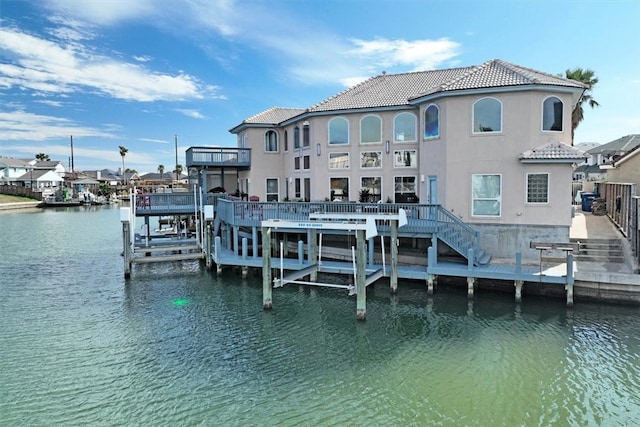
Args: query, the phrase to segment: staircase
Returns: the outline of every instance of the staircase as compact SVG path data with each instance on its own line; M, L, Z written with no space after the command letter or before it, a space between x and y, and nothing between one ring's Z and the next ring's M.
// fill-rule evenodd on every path
M480 241L478 231L472 228L450 212L438 205L438 224L437 237L462 256L468 259L469 250L473 248L473 265L485 265L489 263L492 256L480 248Z
M579 244L579 250L574 253L574 260L578 261L625 264L626 260L624 255L622 243L619 239L594 239L571 239L572 244L573 243Z

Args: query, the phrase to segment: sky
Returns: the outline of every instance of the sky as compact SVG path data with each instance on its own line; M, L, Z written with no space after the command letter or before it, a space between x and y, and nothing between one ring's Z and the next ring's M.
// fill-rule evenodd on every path
M41 152L69 167L72 135L74 170L117 169L123 165L118 146L126 146L125 166L141 173L156 172L161 163L168 172L178 164L185 165L185 150L192 146L236 147L236 137L228 131L245 119L274 106L307 108L367 78L384 72L395 73L477 65L496 58L549 73L563 75L568 68L593 69L599 81L591 93L600 106L595 109L585 108L585 118L576 131L575 142L606 143L640 130L640 1L634 0L137 0L0 0L0 157L31 158Z

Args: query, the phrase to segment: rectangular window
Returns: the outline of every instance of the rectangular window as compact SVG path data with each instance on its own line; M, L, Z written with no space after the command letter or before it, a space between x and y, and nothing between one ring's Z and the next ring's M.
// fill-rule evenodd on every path
M483 216L496 217L501 216L501 175L495 174L474 174L472 177L472 216Z
M288 151L288 132L286 129L284 132L284 151Z
M398 150L394 152L394 167L397 168L413 167L417 167L417 150Z
M294 169L296 170L300 170L300 157L295 157L294 160Z
M358 201L365 202L375 203L380 201L382 196L382 181L381 177L361 177L361 186L360 199L367 199L365 200L360 200Z
M527 203L536 204L545 204L549 202L549 174L543 173L538 174L527 174Z
M378 151L379 152L362 152L360 155L360 164L361 168L378 168L382 167L382 152Z
M349 153L329 153L329 169L349 169Z
M300 178L296 178L294 181L294 191L295 195L293 196L297 199L300 199L301 197L301 182Z
M309 157L308 155L303 157L303 166L305 170L309 170L310 168L310 155Z
M417 181L415 176L398 176L394 178L394 191L395 203L418 203L417 189L416 184Z
M349 201L349 182L348 178L344 177L338 178L330 178L330 197L331 201Z
M305 147L309 147L310 145L310 128L308 124L304 124L303 127L303 146Z
M266 200L269 201L278 201L279 199L278 188L278 178L267 178L266 181Z

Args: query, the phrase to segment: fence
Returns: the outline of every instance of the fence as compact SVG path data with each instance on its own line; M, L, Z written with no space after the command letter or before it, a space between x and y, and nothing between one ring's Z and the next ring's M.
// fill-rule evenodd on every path
M31 198L41 201L43 197L42 192L38 191L34 191L30 188L21 186L13 185L0 185L0 194L13 195Z
M607 214L620 230L627 238L634 253L640 263L640 198L636 194L636 184L632 183L602 183L600 186L600 196L605 199Z
M631 225L628 237L633 251L640 266L640 197L634 196L632 199L631 207L632 205L631 214Z

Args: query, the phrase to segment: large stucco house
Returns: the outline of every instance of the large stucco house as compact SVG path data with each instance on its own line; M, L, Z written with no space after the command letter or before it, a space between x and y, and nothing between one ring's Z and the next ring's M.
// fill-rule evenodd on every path
M225 186L228 192L236 191L259 197L261 201L316 200L356 201L439 204L482 233L482 246L496 257L512 258L516 250L522 250L526 259L536 254L528 248L531 241L568 242L572 215L571 198L572 164L584 162L585 154L571 146L571 113L585 87L582 83L499 60L492 60L477 66L397 74L382 73L308 108L272 108L248 118L230 130L237 138L238 158L221 168L207 168L206 187ZM193 153L187 151L188 165Z

